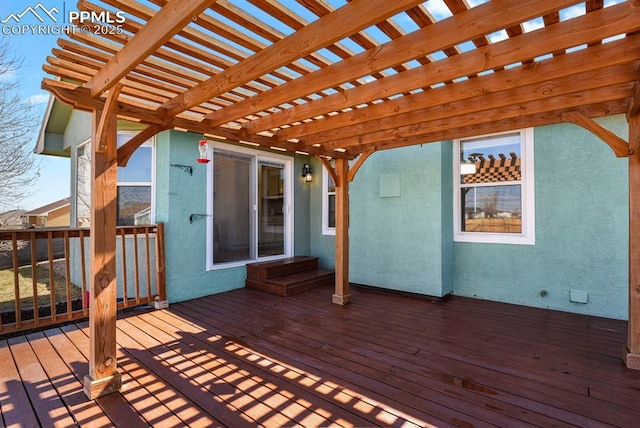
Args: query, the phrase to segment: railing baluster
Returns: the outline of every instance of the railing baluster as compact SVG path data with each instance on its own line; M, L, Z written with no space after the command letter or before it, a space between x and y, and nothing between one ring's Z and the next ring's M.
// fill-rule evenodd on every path
M164 223L158 223L156 227L156 241L155 245L156 251L156 284L158 297L161 302L167 301L166 290L165 256L164 237Z
M89 315L87 270L85 254L86 245L85 240L91 238L89 230L77 228L58 228L39 229L0 230L0 241L10 242L12 254L15 323L0 319L0 335L36 328L49 326L58 323L85 318ZM166 279L164 253L164 229L161 225L154 225L118 227L117 234L121 239L122 269L117 271L123 276L117 280L123 284L123 301L116 304L119 309L147 304L155 300L166 301ZM22 278L20 268L21 263L26 271L31 267L32 276L31 285L33 297L33 317L24 315L24 299L29 297L30 292L20 289L25 285L29 290L29 283L21 284ZM48 304L45 295L38 289L40 282L44 282L48 271L51 293L51 316L41 317L40 306ZM56 285L56 258L64 257L64 266L58 274L65 274L65 281ZM131 268L133 262L135 297L129 292L128 287L131 282L127 277L127 268ZM81 309L75 310L74 287L82 288ZM18 252L21 240L28 243L31 249L25 249L24 259L22 252ZM145 266L146 286L146 296L143 297L142 277ZM58 253L54 244L56 239L63 239L62 247ZM140 248L138 238L144 238L144 249ZM155 235L155 248L151 249L151 239ZM128 248L129 237L133 240L133 249ZM152 279L156 281L156 289L154 294ZM73 244L72 239L79 239L79 245ZM81 260L74 259L79 251ZM81 279L74 281L75 275L80 275ZM150 262L155 255L155 265ZM56 296L56 288L61 293ZM61 304L66 297L66 305ZM139 253L145 251L144 257ZM58 304L62 306L58 312Z
M37 257L36 248L37 244L35 231L30 232L31 258L32 277L33 303L33 315L34 325L39 325L39 308L38 297L37 282L38 278L37 269Z
M123 295L123 305L126 309L129 303L128 300L128 292L127 271L127 267L126 258L127 260L126 251L126 232L123 228L119 230L121 237L121 246L122 252L121 256L122 262L122 273Z
M52 321L55 322L57 317L56 287L55 280L55 276L53 246L53 240L52 233L50 230L47 234L47 238L49 273L50 300L50 316Z
M16 328L20 329L22 325L21 312L20 289L19 263L18 256L18 241L16 232L12 232L12 244L13 262L14 284L14 296L15 318Z
M65 230L63 235L64 243L65 265L65 281L66 285L67 305L67 319L72 319L73 308L72 303L71 281L70 260L70 252L69 231Z
M149 227L144 227L145 239L145 245L146 267L147 293L147 300L152 302L151 287L151 275L150 252L149 231Z
M138 251L137 230L134 226L133 231L134 255L134 269L135 291L135 300L137 305L141 304L140 303L140 289L139 274Z
M86 274L85 251L85 242L84 242L86 231L81 229L79 234L80 256L81 269L82 291L82 311L84 316L88 316L88 302L87 287Z

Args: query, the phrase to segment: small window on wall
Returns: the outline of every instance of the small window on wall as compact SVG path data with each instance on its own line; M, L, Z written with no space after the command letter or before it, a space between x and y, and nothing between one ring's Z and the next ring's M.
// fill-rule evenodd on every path
M322 204L322 230L324 235L335 235L335 205L336 201L335 184L331 175L324 167L323 170L323 174L322 187L323 191Z
M117 200L117 225L122 226L151 224L154 220L153 215L153 184L154 168L153 141L149 140L139 147L130 158L126 167L118 167ZM91 215L91 150L89 141L76 149L76 202L75 213L77 227L89 227ZM130 133L118 133L118 148L124 144L136 134Z
M519 131L479 137L455 140L454 145L455 160L454 165L454 228L455 240L461 242L476 242L535 245L535 215L533 145L533 129L526 129Z

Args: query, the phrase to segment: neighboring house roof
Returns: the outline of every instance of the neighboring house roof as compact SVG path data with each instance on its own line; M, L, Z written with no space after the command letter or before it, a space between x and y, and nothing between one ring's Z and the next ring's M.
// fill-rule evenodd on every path
M71 146L75 145L84 141L91 136L91 128L90 115L82 111L75 111L68 105L59 101L54 97L50 97L47 107L44 114L34 152L40 154L55 156L70 157L71 153ZM118 130L139 131L145 126L124 120L118 120ZM67 138L69 134L73 134L71 138ZM79 117L86 114L85 118ZM70 127L71 131L66 128Z
M62 199L40 207L30 211L24 213L23 216L46 216L51 212L59 209L69 205L70 203L70 198L69 197Z
M38 138L34 152L38 154L43 154L56 156L69 157L69 151L64 148L64 133L72 113L72 109L70 106L60 102L53 97L50 96L40 129Z

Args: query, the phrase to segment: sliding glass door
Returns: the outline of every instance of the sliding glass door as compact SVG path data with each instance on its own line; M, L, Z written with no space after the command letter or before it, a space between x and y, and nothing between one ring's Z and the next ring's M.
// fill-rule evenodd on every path
M284 174L285 170L284 165L266 161L258 161L258 257L270 256L284 254L285 250L285 224L284 220L285 214L285 179Z
M215 152L213 161L214 177L214 199L213 203L214 211L213 215L214 221L214 247L213 256L216 263L224 263L252 258L252 204L251 181L252 157L222 152Z
M210 169L209 204L211 212L210 227L209 268L214 268L245 263L244 262L290 255L291 251L292 234L290 217L291 171L291 157L275 156L252 150L239 150L223 145L214 145Z

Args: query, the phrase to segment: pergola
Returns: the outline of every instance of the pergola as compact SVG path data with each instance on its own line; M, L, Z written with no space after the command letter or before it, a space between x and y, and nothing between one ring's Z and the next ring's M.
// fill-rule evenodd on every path
M61 39L43 69L59 79L44 79L43 87L74 108L92 112L94 121L92 152L92 272L90 316L91 356L85 390L90 399L120 388L115 356L115 242L117 165L124 165L135 149L152 136L167 129L188 130L240 145L248 144L318 157L332 175L336 185L336 281L333 302L344 305L350 301L348 266L349 183L365 160L376 151L475 135L571 121L598 135L620 157L629 157L629 336L624 358L628 367L640 369L640 83L640 0L620 1L611 5L601 0L492 0L487 2L467 0L288 0L100 0L100 5L80 0L77 8L103 18L124 10L127 18L119 24L78 22L76 31ZM591 118L625 113L630 127L628 142L599 125ZM148 126L122 148L116 148L116 119L131 120ZM580 14L569 16L570 7L579 5Z

